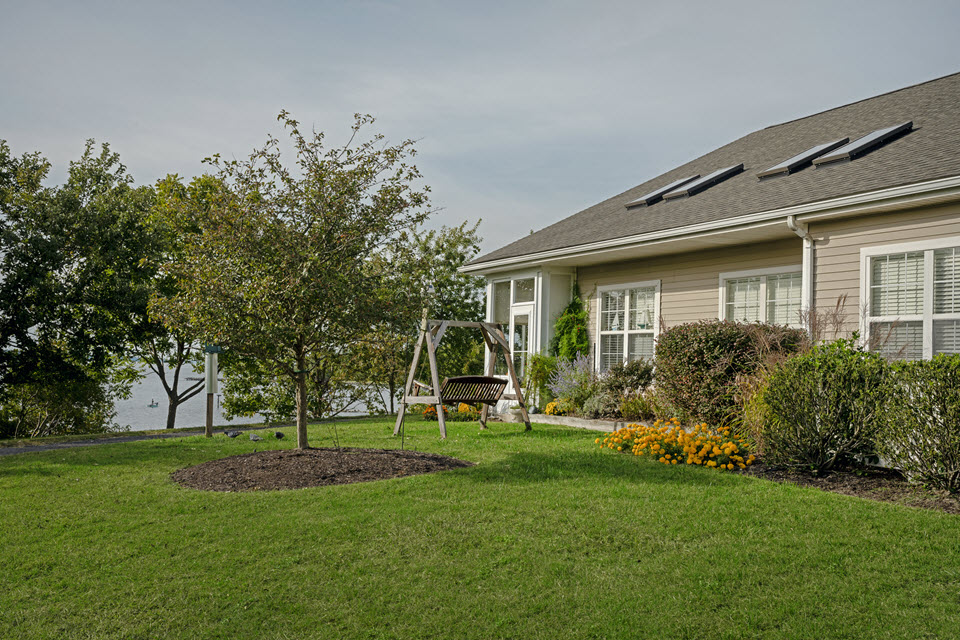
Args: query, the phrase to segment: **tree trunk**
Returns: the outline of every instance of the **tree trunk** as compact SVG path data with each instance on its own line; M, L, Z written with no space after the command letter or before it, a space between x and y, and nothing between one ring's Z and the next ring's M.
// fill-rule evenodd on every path
M175 390L168 394L168 408L166 425L166 429L174 429L176 420L177 411L179 403L176 392Z
M395 413L394 403L395 391L395 376L392 372L389 376L389 383L390 410L389 413L391 414Z
M307 435L307 418L308 410L306 368L305 356L299 354L297 357L296 390L297 430L297 445L298 449L309 449Z

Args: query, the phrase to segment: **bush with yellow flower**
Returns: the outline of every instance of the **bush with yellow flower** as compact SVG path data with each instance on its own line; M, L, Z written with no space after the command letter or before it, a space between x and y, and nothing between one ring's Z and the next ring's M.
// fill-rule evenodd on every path
M639 456L648 456L665 465L690 464L730 470L741 469L754 462L755 458L749 451L746 443L738 437L727 427L712 429L705 423L695 425L689 430L683 428L677 418L664 421L658 420L651 426L631 424L610 434L604 438L597 438L595 442L603 448Z
M548 403L543 411L547 415L564 415L561 407L560 402L555 400Z

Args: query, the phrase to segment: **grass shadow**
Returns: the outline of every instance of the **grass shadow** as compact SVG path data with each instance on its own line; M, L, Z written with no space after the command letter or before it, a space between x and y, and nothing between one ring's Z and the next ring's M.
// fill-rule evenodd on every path
M551 453L529 452L517 452L492 462L479 464L475 467L456 471L466 479L478 483L503 483L524 484L560 480L574 480L579 478L622 483L684 484L701 486L716 485L730 485L744 482L743 478L714 470L684 465L668 466L632 456L608 454L597 452L578 452L571 451Z

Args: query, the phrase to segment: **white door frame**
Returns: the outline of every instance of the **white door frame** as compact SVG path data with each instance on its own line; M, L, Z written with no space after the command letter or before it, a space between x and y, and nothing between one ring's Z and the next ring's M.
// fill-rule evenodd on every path
M533 351L533 347L536 343L535 336L536 327L534 314L536 305L533 302L528 304L516 304L511 306L510 313L509 338L511 359L514 355L514 349L515 343L514 339L516 323L515 321L516 317L525 315L528 317L527 326L527 347L526 352L529 356ZM523 375L520 370L517 370L517 379L522 381Z

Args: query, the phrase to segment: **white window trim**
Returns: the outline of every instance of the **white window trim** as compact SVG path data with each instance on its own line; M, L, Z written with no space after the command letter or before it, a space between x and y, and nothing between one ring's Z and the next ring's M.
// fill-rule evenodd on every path
M933 358L933 321L934 269L933 252L938 249L960 247L960 235L912 242L864 247L860 249L860 306L862 310L859 324L862 345L868 345L870 340L869 329L871 322L900 322L923 321L923 338L922 355L923 359ZM924 251L923 300L923 312L920 316L915 314L900 316L871 316L870 273L870 262L872 258L886 255ZM960 319L960 313L936 314L936 319Z
M760 296L761 322L766 322L766 276L800 273L802 279L803 275L802 264L785 266L725 272L719 273L718 300L718 318L724 320L726 316L726 291L727 281L743 278L760 277ZM787 326L796 327L802 327L799 317L796 321ZM803 303L801 299L801 309Z
M636 288L654 288L654 313L652 334L655 341L659 335L661 312L661 280L656 280L597 286L596 291L597 308L596 317L596 327L594 351L594 369L599 372L601 359L600 350L602 333L610 334L615 332L602 332L602 305L604 292L628 290ZM629 332L626 328L620 332L624 337L624 363L629 356ZM629 300L625 310L624 327L629 325Z

